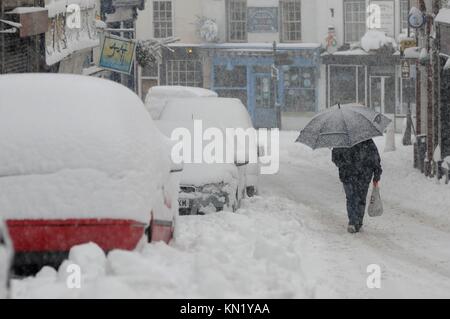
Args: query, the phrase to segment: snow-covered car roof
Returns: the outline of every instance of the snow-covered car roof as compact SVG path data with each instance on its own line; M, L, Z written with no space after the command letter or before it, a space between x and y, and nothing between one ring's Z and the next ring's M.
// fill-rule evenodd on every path
M218 94L215 92L207 89L195 87L177 86L156 86L151 88L150 88L148 92L147 97L163 98L185 98L206 97L218 97Z
M224 128L243 128L245 129L253 127L249 113L245 107L239 99L229 98L217 98L211 99L193 98L191 99L172 99L168 100L161 114L160 120L179 121L185 121L198 119L212 123L217 123L218 126Z
M193 87L177 86L157 86L150 88L145 99L145 105L147 109L150 113L153 119L158 120L165 105L169 99L176 98L185 98L183 99L192 98L216 98L219 96L216 92L202 88Z
M123 86L113 82L96 78L70 75L38 74L0 75L0 175L0 211L6 219L99 218L124 218L147 222L153 203L151 194L155 194L158 186L170 170L169 145L154 123L138 97L134 93Z

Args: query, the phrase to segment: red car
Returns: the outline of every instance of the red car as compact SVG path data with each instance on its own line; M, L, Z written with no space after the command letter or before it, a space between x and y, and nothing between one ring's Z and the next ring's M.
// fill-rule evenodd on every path
M15 264L28 266L48 264L56 266L66 257L72 246L89 242L94 242L107 252L116 249L133 250L144 237L149 241L171 241L178 211L178 187L177 177L170 161L170 142L159 131L139 98L131 91L116 83L96 78L68 75L32 74L0 75L0 148L2 152L0 159L0 212L7 224L16 254Z

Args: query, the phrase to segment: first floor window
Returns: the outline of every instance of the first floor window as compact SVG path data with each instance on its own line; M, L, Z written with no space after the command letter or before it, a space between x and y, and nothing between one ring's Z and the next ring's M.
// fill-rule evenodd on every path
M168 60L166 66L166 77L167 85L176 85L197 87L201 87L203 83L202 78L202 68L200 60Z
M282 33L282 41L287 42L301 41L301 0L280 0L281 13Z
M243 42L247 40L247 0L228 0L228 40L231 42Z
M172 9L172 1L153 1L153 15L154 37L157 38L163 38L172 37L173 35Z
M366 0L344 0L344 22L345 28L344 33L346 43L357 42L364 36L366 30Z
M403 32L407 32L409 23L408 20L410 8L410 0L400 0L400 14L401 28Z

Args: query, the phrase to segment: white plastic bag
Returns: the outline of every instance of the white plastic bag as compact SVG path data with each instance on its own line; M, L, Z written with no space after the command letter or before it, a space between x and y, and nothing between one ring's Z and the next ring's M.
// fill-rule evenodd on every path
M383 215L383 206L380 194L380 188L378 187L373 187L372 195L371 195L368 208L368 215L371 217L378 217Z

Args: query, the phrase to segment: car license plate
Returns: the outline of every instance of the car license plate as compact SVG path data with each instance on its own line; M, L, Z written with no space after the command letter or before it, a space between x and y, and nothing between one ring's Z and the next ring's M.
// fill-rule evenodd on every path
M189 203L190 204L188 199L180 199L178 200L179 204L179 208L188 208L190 207Z

